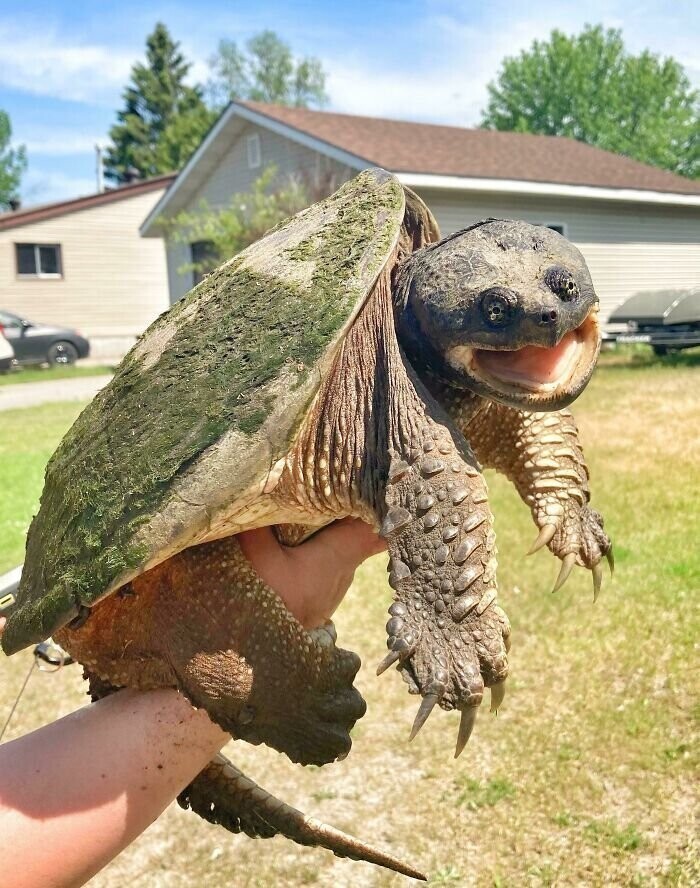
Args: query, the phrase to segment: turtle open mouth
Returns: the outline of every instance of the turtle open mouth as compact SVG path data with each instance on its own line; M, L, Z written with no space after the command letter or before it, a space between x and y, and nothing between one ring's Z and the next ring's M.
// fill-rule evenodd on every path
M600 336L596 305L578 327L566 333L557 344L551 347L528 345L514 350L473 347L460 347L460 361L470 375L500 394L513 397L523 396L529 401L536 401L539 397L548 400L580 390L589 378L596 360L600 344Z

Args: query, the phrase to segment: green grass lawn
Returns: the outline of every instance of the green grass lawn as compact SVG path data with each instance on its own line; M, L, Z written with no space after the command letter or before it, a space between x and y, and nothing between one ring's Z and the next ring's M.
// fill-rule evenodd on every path
M29 367L17 369L10 372L0 373L0 386L34 382L47 381L110 374L114 372L114 366L86 365L76 364L63 366L45 367Z
M32 515L37 512L46 462L64 434L85 405L78 403L59 403L30 408L5 411L0 412L0 520L0 574L22 562L24 551L24 537Z
M671 367L700 367L700 347L673 352L661 357L655 355L650 346L642 344L630 344L622 343L611 348L605 348L601 353L598 364L602 368L609 368L615 366L625 369L634 369L647 368L653 371Z
M700 801L697 785L699 700L697 643L700 627L700 511L697 430L700 425L700 373L690 352L686 361L605 360L575 408L591 469L594 505L602 511L615 542L617 573L593 606L591 577L579 568L556 596L549 593L559 565L548 552L523 557L535 534L528 512L502 478L488 474L499 545L500 601L514 624L508 694L497 719L484 709L465 754L452 760L458 717L438 711L411 745L406 742L417 703L393 671L377 679L372 667L385 653L383 628L390 596L381 555L363 567L337 616L339 643L360 652L364 664L357 680L370 708L354 732L354 749L346 761L323 769L299 769L268 749L232 744L228 754L254 778L301 809L398 853L431 873L431 884L491 888L530 886L695 886L700 884L700 850L695 819ZM266 842L231 836L173 807L90 885L102 888L127 884L140 888L220 884L242 886L404 886L408 880L277 839ZM71 403L0 414L0 570L21 561L22 536L39 497L43 465L56 442L80 409ZM34 678L11 729L14 736L79 705L83 690L78 668ZM0 716L7 710L27 667L28 654L1 663Z

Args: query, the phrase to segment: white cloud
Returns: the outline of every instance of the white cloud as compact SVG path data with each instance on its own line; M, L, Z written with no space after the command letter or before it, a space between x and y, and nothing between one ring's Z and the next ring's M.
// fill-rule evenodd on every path
M22 186L22 200L24 207L69 199L93 193L97 190L95 177L87 177L73 176L57 171L34 171L30 169L24 178Z
M537 22L514 22L492 34L477 33L473 27L452 19L441 16L420 22L422 45L430 45L432 51L414 60L407 54L404 66L385 66L376 56L366 59L356 57L350 62L327 59L328 89L334 109L355 113L466 126L476 126L487 97L486 85L494 76L503 57L527 45L541 33Z
M0 26L0 84L39 95L98 104L105 102L112 103L127 81L131 67L139 53L106 46L85 44L68 41L54 33Z
M21 90L38 95L111 107L120 102L121 93L129 80L132 67L137 61L143 60L145 51L143 42L132 47L116 45L110 38L101 43L80 42L57 32L29 27L17 28L0 22L0 85ZM206 60L186 51L187 58L192 64L186 81L192 84L205 81L210 74Z
M107 135L103 133L96 135L83 135L77 132L67 130L59 131L50 134L31 136L18 140L24 144L30 158L37 156L66 156L84 153L93 152L96 144L105 145L108 141Z
M697 30L689 20L698 14L688 8L674 19L662 4L649 3L643 12L633 0L591 0L585 5L566 2L552 5L548 0L533 0L522 7L503 0L492 0L477 25L473 21L473 14L464 3L437 1L428 4L429 14L415 22L411 45L397 63L396 51L388 62L371 47L367 52L324 57L332 109L344 112L466 126L476 126L487 101L487 83L494 79L504 57L515 55L530 46L535 39L546 39L554 27L569 33L579 33L588 21L622 29L628 51L637 53L646 48L660 55L671 55L681 63L694 84L700 87L700 59L697 48Z

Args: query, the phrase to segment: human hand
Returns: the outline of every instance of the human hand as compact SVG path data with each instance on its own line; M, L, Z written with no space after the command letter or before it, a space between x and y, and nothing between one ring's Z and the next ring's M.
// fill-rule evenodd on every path
M286 606L307 629L321 625L330 618L339 605L352 582L356 568L369 557L386 549L386 543L364 521L348 518L333 523L317 533L299 546L289 547L280 544L269 526L241 533L238 538L242 551L262 580L280 596Z

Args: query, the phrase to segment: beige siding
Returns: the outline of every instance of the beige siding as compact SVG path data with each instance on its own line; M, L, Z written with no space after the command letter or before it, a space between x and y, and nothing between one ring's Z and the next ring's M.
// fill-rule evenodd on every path
M281 179L293 176L299 177L313 190L324 185L328 179L332 179L335 187L351 176L352 172L329 158L268 130L249 124L242 131L225 156L200 190L198 197L189 207L194 208L202 198L209 202L212 206L219 207L228 203L232 195L238 192L248 192L253 183L268 166L275 166ZM251 170L248 165L247 146L248 135L258 134L260 142L261 165Z
M451 193L423 190L421 194L436 215L443 234L448 234L486 217L515 218L546 224L564 224L566 236L580 248L589 266L601 303L603 319L607 319L612 310L634 292L641 290L696 286L700 285L700 213L697 208L669 207L611 202L490 194Z
M228 204L235 193L247 193L254 182L268 166L275 166L280 180L294 175L302 179L312 193L319 189L328 188L332 191L355 173L331 159L263 128L247 124L229 150L199 190L196 198L186 207L186 211L195 211L204 199L212 207L219 208ZM187 246L169 242L167 246L170 293L171 301L175 301L187 293L192 285L192 273L178 271L192 259ZM250 169L248 165L247 137L255 133L259 134L261 161L259 168Z
M162 239L144 239L139 234L139 225L162 195L163 189L154 191L11 229L0 231L0 307L38 321L77 328L93 342L93 352L105 354L109 342L113 343L116 351L122 351L169 304L165 251ZM59 279L17 277L14 243L60 243L64 276Z
M616 202L437 190L421 190L421 195L433 210L445 235L486 217L519 218L542 224L564 224L566 236L579 246L587 261L600 298L604 320L619 303L638 290L693 286L700 284L700 213L696 208L670 207ZM247 124L190 203L188 209L194 209L203 198L214 206L224 206L235 192L246 192L265 166L276 165L280 176L299 175L311 183L338 185L353 175L353 171L318 153L263 128ZM168 247L171 299L179 298L191 287L191 275L179 276L175 270L188 260L187 248ZM248 167L247 136L257 132L260 138L261 166L253 171Z

